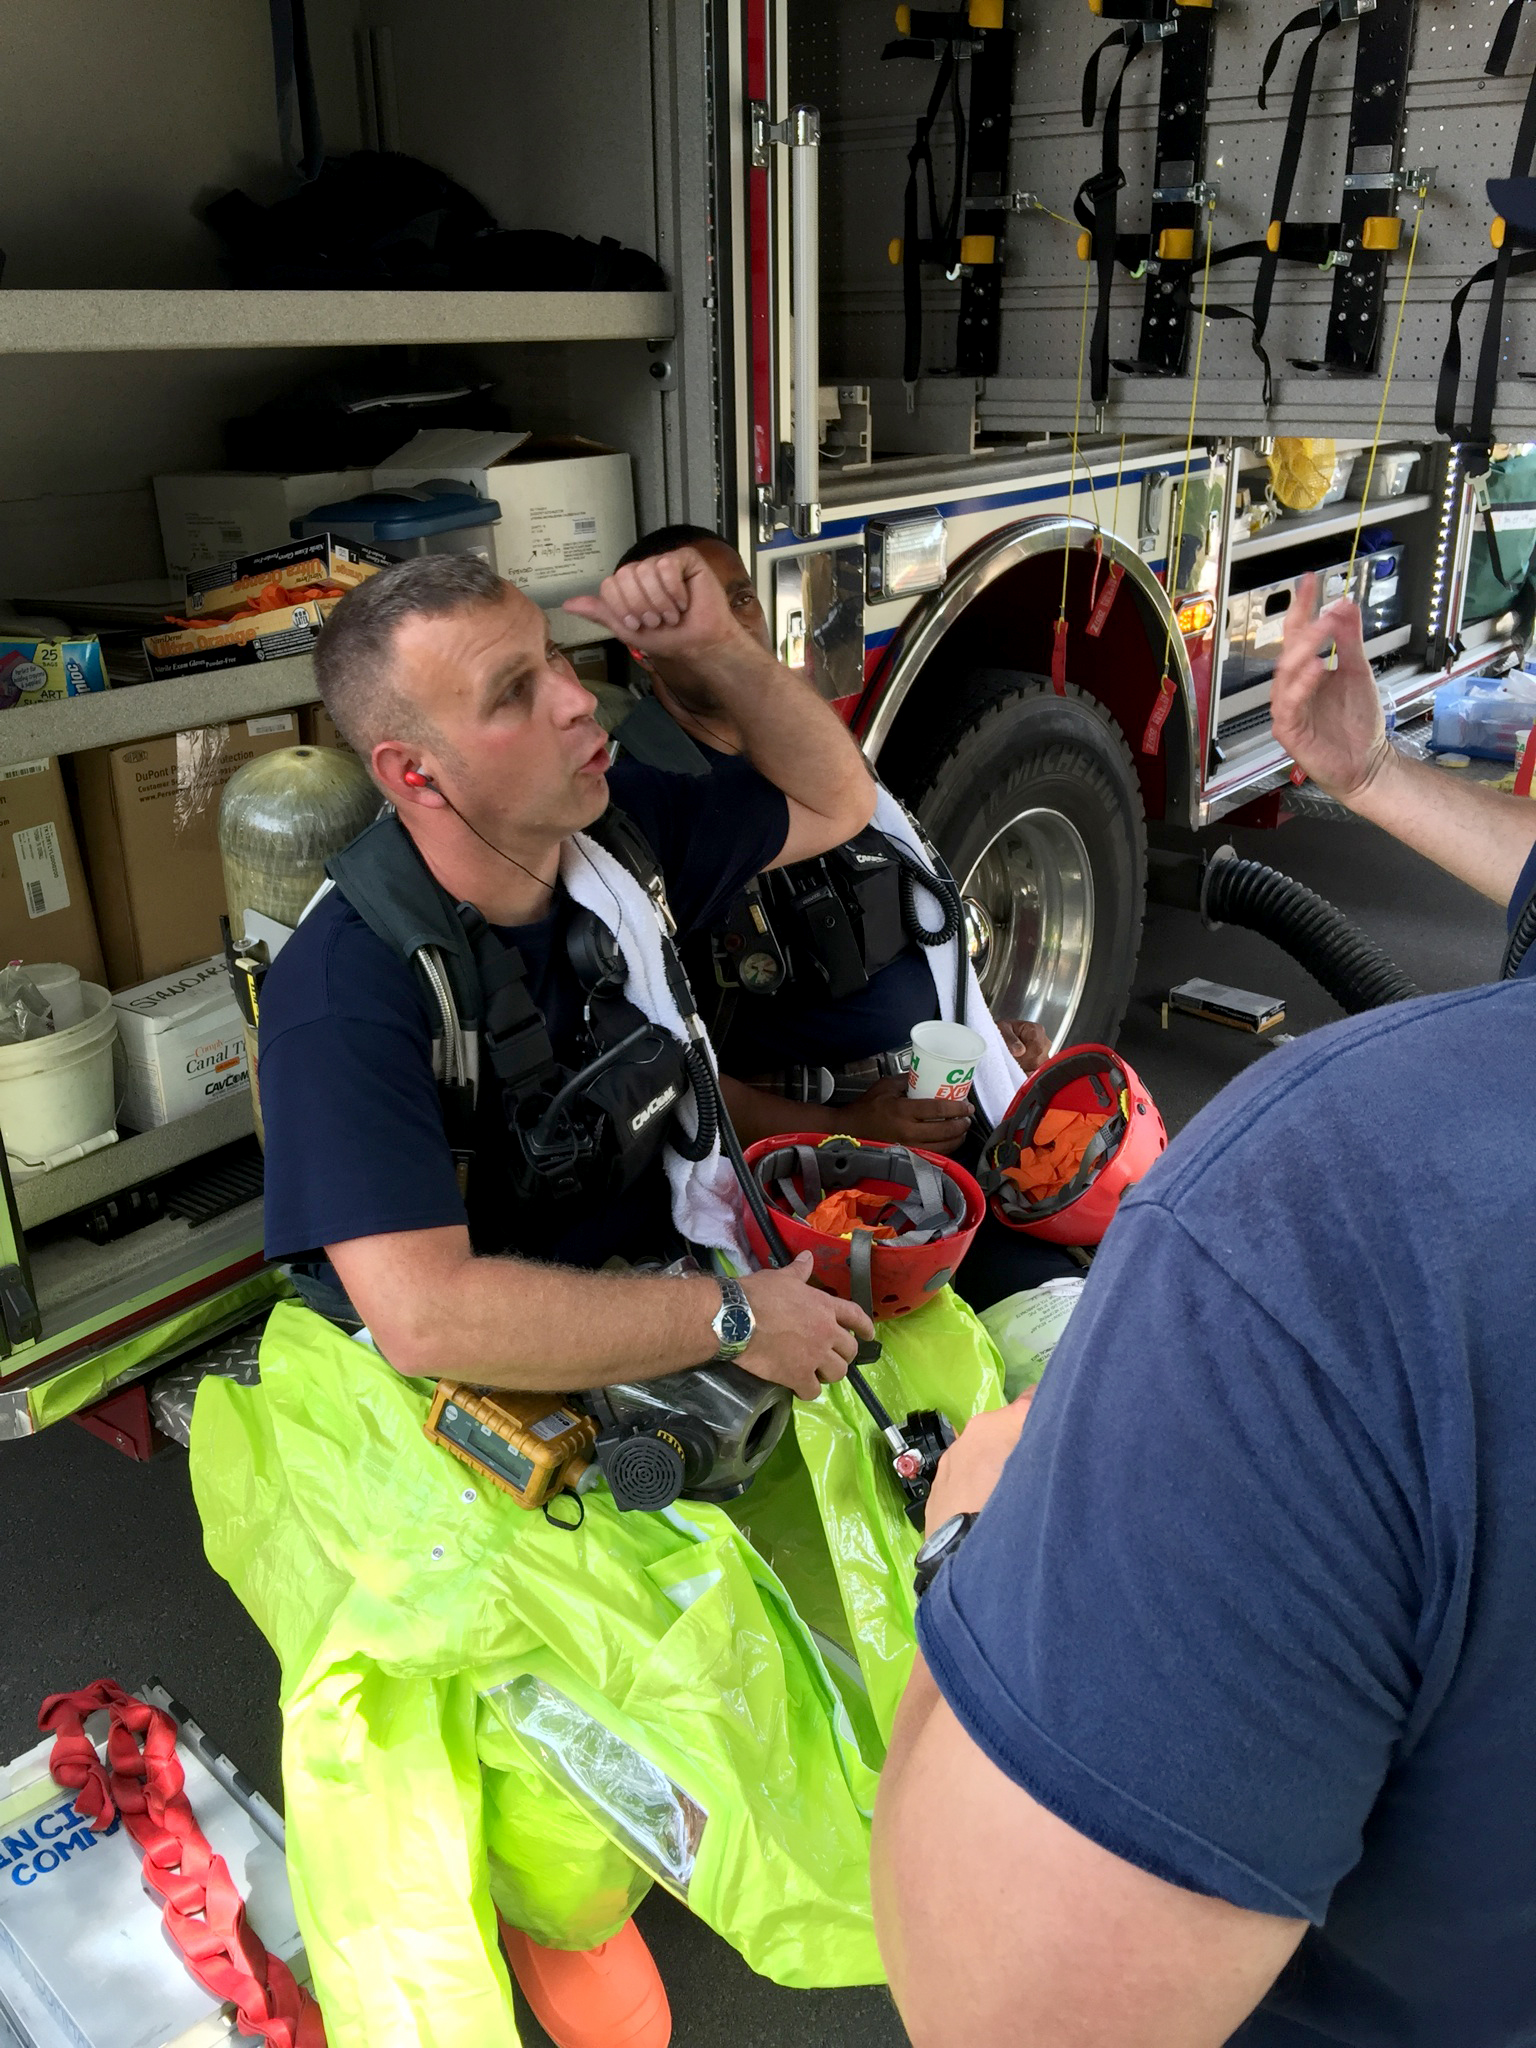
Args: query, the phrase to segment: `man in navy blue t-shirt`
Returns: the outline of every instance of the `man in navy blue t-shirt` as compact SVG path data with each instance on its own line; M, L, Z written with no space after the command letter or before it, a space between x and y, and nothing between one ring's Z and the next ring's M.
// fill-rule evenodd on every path
M1511 2048L1536 2041L1536 1255L1535 986L1529 978L1391 1007L1312 1035L1257 1067L1201 1113L1123 1205L1033 1404L972 1423L941 1469L928 1520L985 1507L919 1604L921 1659L899 1715L875 1825L876 1916L893 1987L917 2048L1119 2048L1357 2044L1359 2048Z
M466 1206L432 1068L433 1012L416 974L337 889L318 904L279 953L263 988L258 1067L266 1130L266 1247L270 1257L326 1256L390 1362L412 1375L468 1375L488 1387L574 1389L699 1365L718 1351L722 1288L714 1280L598 1275L612 1253L633 1260L678 1249L660 1156L618 1200L511 1200L507 1113L485 1055ZM610 764L594 701L550 640L543 613L474 560L424 559L378 574L337 605L316 659L330 712L393 805L411 847L449 902L473 905L517 958L558 1060L583 1065L586 995L566 949L572 906L557 876L564 843L608 807ZM869 817L873 787L852 739L815 693L739 632L713 576L689 550L617 572L598 597L569 606L657 652L734 707L760 773L755 801L719 804L690 780L631 767L615 778L620 801L651 842L684 929L707 917L753 871L839 843ZM854 1353L849 1306L810 1289L800 1268L752 1275L743 1283L755 1323L740 1364L811 1397Z
M667 1049L630 1010L603 1049L631 1047L635 1091L608 1123L617 1166L578 1184L565 1154L539 1182L516 1081L530 1075L540 1115L573 1089L620 997L601 971L603 943L578 917L559 877L568 844L608 808L611 762L595 707L532 602L472 557L424 557L381 572L339 602L317 651L318 676L328 709L396 811L350 848L336 881L278 953L262 988L258 1075L266 1129L266 1249L271 1258L326 1259L387 1360L405 1374L556 1393L663 1376L723 1357L808 1399L843 1375L870 1323L858 1307L809 1286L810 1257L736 1281L598 1269L613 1256L667 1260L681 1248L661 1151ZM874 787L852 739L816 693L738 629L715 577L690 549L622 569L570 609L668 661L682 691L729 705L759 774L745 796L629 765L611 777L612 792L648 841L682 930L704 923L759 868L815 855L860 831L873 811ZM543 1950L513 1932L508 1953L540 2018L561 2037L575 2012L593 2039L664 2042L666 2001L634 1924L592 1953ZM413 933L446 931L456 946L466 908L490 927L475 957L482 999L510 976L522 992L475 1042L481 1076L472 1121L451 1133L434 1073L434 1035L447 1053L451 1037L406 953L388 942L405 902ZM626 918L654 916L637 881L627 911L614 889L609 938L624 948Z

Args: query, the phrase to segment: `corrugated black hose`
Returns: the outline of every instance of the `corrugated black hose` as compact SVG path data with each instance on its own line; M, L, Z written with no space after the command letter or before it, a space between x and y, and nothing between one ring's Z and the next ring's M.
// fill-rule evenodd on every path
M1380 949L1329 902L1289 876L1259 862L1236 857L1214 860L1205 875L1200 908L1208 920L1255 930L1290 954L1349 1015L1418 996L1423 992Z

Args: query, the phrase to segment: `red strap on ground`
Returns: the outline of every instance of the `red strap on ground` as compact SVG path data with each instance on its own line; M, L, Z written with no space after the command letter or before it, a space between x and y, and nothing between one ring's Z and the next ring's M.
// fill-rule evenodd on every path
M213 1851L191 1810L176 1749L176 1724L169 1714L129 1695L111 1680L104 1679L76 1692L49 1696L39 1709L39 1728L56 1736L49 1767L57 1784L74 1792L74 1808L100 1833L118 1815L143 1854L143 1880L162 1903L165 1929L194 1977L213 1997L236 2005L240 2029L279 2048L326 2048L320 2009L282 1961L268 1952L246 1920L243 1901L223 1859ZM104 1709L110 1720L105 1768L84 1728L87 1716Z
M1063 697L1066 692L1066 674L1068 623L1065 617L1060 617L1055 624L1051 662L1051 680L1056 694Z
M1092 609L1085 631L1091 637L1101 637L1125 574L1124 563L1111 563L1108 575Z
M1516 770L1513 789L1515 795L1528 798L1532 795L1533 769L1536 769L1536 732L1527 737L1520 762Z
M1160 749L1162 732L1176 695L1175 686L1165 670L1160 682L1158 693L1150 712L1141 743L1141 754L1154 757Z

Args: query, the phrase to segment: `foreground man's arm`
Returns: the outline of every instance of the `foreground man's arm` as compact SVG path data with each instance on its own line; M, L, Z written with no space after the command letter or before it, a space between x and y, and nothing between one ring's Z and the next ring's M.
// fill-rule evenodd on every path
M1536 804L1404 756L1389 743L1372 670L1365 655L1358 607L1340 600L1313 617L1317 579L1304 578L1286 621L1284 646L1271 686L1273 734L1297 764L1327 793L1492 900L1508 903L1536 840ZM1337 644L1337 669L1326 669L1323 658L1330 641Z
M920 1656L900 1709L880 1784L872 1851L872 1880L878 1934L893 1994L915 2048L1216 2048L1257 2006L1301 1938L1306 1923L1253 1912L1163 1881L1102 1848L1036 1803L982 1754L946 1705Z
M756 769L789 800L790 831L774 866L813 857L854 837L873 817L876 788L855 742L832 710L803 677L787 669L738 625L715 574L693 549L626 565L603 583L598 596L569 599L564 609L603 625L610 633L666 665L671 692L686 709L707 715L711 708L724 707Z

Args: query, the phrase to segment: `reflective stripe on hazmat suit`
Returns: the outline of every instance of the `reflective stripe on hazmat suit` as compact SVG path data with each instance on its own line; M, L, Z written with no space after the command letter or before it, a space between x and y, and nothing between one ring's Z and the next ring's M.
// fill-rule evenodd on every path
M267 1325L259 1387L205 1380L193 1414L192 1475L209 1553L281 1658L288 1852L294 1896L332 2048L511 2048L517 2038L492 1907L546 1945L587 1948L617 1930L657 1876L762 1973L786 1985L833 1986L880 1981L867 1888L868 1827L883 1744L913 1655L911 1561L916 1544L872 1425L843 1385L796 1409L796 1430L732 1512L685 1500L664 1513L619 1515L603 1489L585 1496L585 1524L573 1533L523 1509L423 1437L428 1391L301 1306L281 1304ZM1002 1399L998 1358L976 1318L947 1290L915 1316L881 1327L887 1350L869 1376L892 1410L938 1405L956 1425Z

